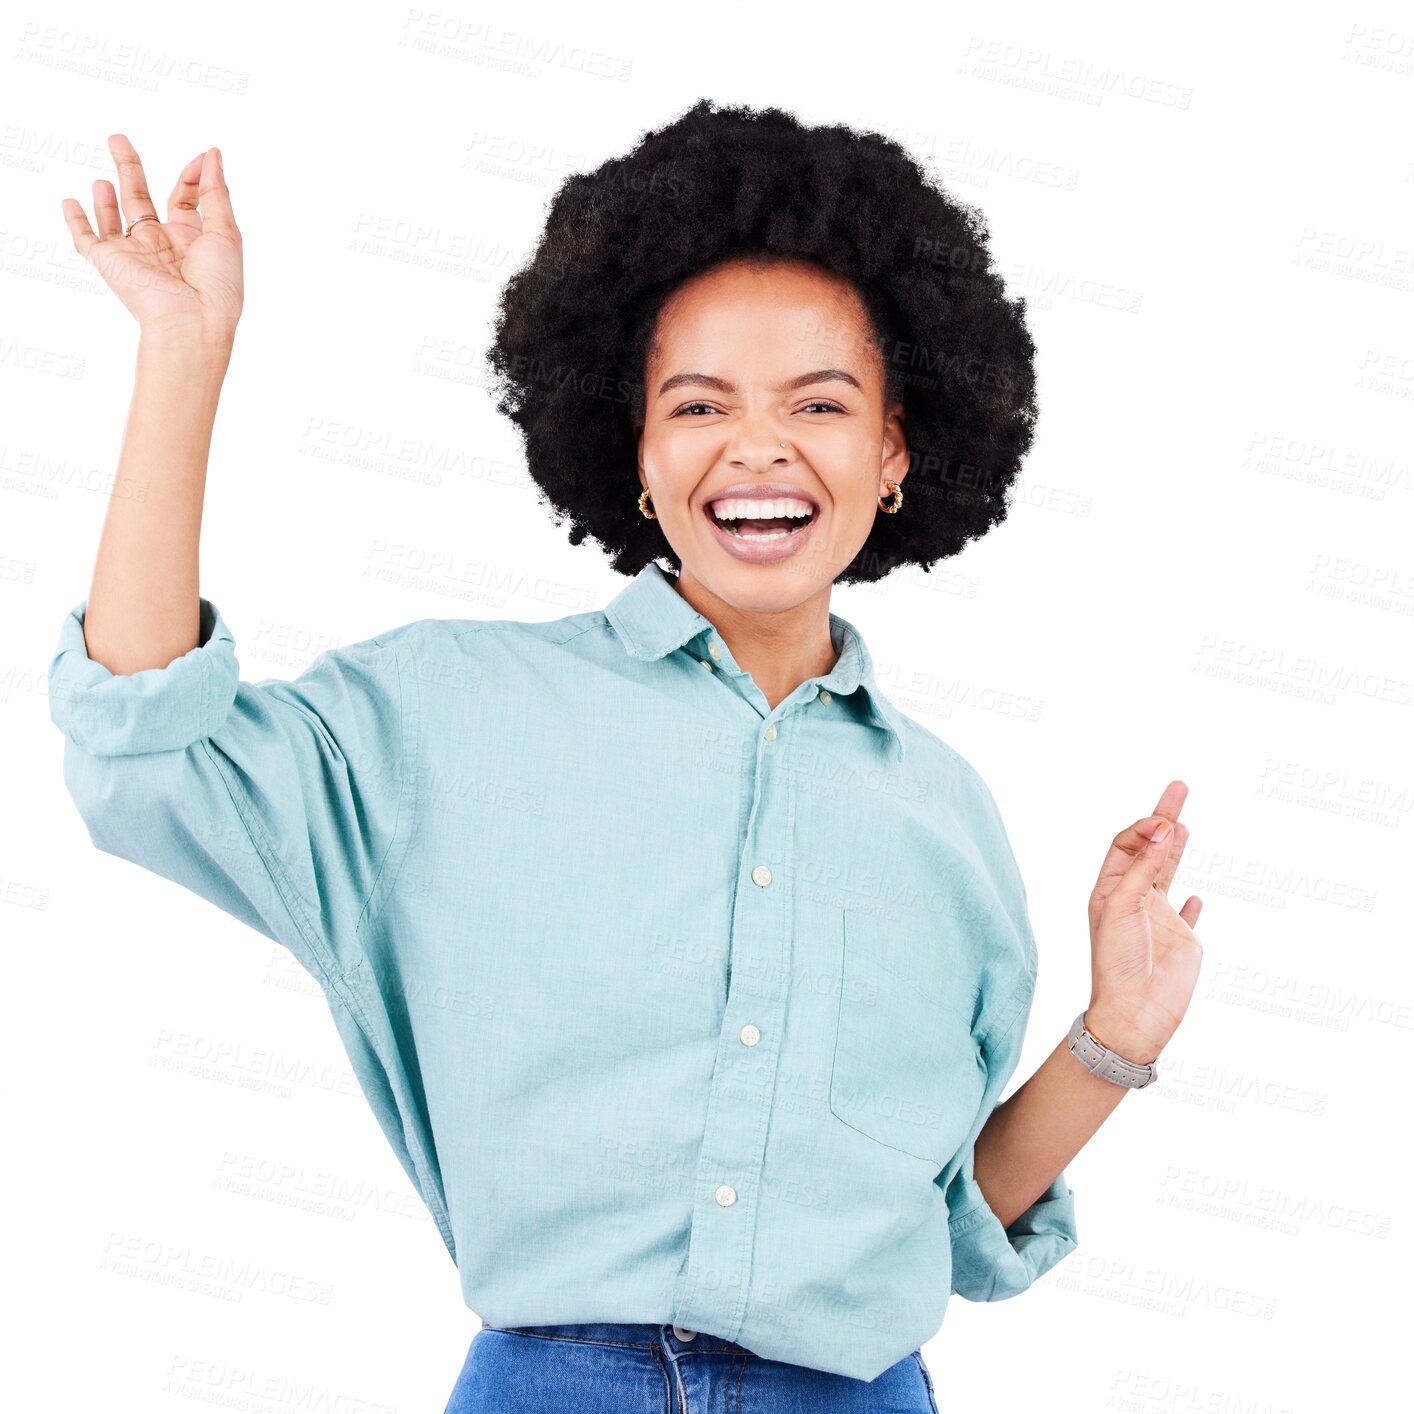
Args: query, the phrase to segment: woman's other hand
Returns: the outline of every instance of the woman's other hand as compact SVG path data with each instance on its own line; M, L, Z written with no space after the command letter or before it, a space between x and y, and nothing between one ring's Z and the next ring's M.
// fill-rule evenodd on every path
M1092 950L1092 995L1084 1023L1099 1040L1126 1059L1141 1063L1153 1062L1180 1024L1195 990L1202 957L1202 945L1193 930L1203 904L1194 894L1175 912L1167 893L1185 849L1189 831L1178 819L1188 791L1183 781L1171 781L1162 794L1153 815L1141 819L1115 836L1088 905Z
M211 148L184 166L168 199L166 222L162 221L153 204L138 154L123 134L108 138L121 189L121 207L112 183L100 178L93 183L96 235L79 201L65 197L61 206L76 249L95 266L103 279L139 322L143 335L209 342L232 339L243 307L242 239L235 222L218 148Z

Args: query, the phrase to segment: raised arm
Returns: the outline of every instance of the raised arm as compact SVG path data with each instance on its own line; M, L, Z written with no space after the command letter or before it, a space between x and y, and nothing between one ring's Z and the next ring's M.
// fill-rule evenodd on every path
M337 986L362 961L361 941L392 889L414 817L417 676L407 671L415 636L401 630L325 652L295 681L240 682L234 637L214 603L198 595L198 545L207 461L216 405L241 308L241 243L215 148L187 164L170 195L167 222L155 219L138 156L121 135L111 137L124 211L109 182L95 182L96 234L76 201L63 203L74 241L140 323L137 384L89 598L64 618L49 674L50 716L65 734L64 779L96 847L179 883L286 946L327 986Z
M198 549L208 456L218 400L243 304L242 245L216 147L191 160L179 174L168 201L166 222L156 213L139 156L123 134L109 138L121 190L121 205L112 183L99 178L92 185L96 232L78 201L66 197L61 206L75 245L140 323L135 385L113 492L102 533L83 627L90 656L117 675L166 665L199 644Z

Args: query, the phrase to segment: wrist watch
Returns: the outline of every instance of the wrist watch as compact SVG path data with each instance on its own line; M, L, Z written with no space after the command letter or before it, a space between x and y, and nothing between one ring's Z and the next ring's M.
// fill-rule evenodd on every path
M1105 1046L1084 1027L1085 1011L1081 1012L1072 1024L1067 1039L1070 1051L1092 1074L1126 1088L1145 1088L1158 1077L1154 1063L1141 1064L1127 1060Z

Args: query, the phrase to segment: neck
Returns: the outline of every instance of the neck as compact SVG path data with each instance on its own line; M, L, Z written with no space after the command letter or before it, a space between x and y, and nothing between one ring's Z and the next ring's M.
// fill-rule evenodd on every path
M743 610L718 597L684 568L675 583L675 590L713 625L740 668L748 673L773 709L805 680L829 673L839 657L831 641L829 619L830 585L796 606L776 611Z

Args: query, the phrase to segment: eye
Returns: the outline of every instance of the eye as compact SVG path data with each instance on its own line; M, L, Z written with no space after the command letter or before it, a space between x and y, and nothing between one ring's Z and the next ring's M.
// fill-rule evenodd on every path
M843 414L847 411L838 405L826 400L813 400L805 405L806 410L813 408L821 408L828 412L835 412Z
M684 405L675 411L671 416L676 417L686 413L689 409L696 408L706 409L709 413L718 411L714 406L708 403L700 401L696 401Z

